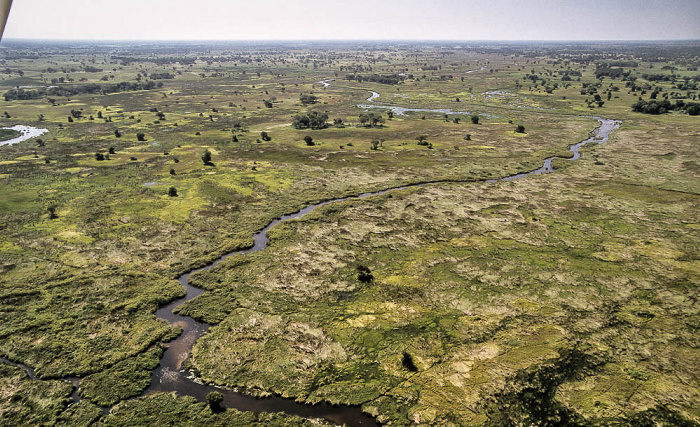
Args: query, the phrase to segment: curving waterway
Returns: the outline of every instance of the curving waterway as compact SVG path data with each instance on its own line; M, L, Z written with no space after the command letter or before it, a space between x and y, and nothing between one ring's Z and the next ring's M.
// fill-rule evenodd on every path
M269 223L266 227L254 234L254 245L247 249L230 252L204 267L193 270L182 275L178 279L179 283L186 288L186 295L157 310L156 317L165 320L174 327L180 326L183 331L177 338L166 344L166 349L158 367L153 371L150 385L143 395L159 392L175 392L181 395L193 396L200 401L206 401L206 395L214 390L220 392L224 395L223 406L245 411L262 412L283 412L310 418L322 418L335 423L351 426L367 426L378 425L375 419L362 412L359 407L347 406L334 406L327 404L307 405L276 396L265 398L259 398L215 386L204 384L191 373L182 369L182 364L188 357L194 345L209 329L211 325L173 313L174 308L204 293L204 289L196 288L189 283L189 278L192 273L208 270L234 254L243 254L264 250L268 244L267 231L281 222L302 217L318 207L355 198L359 199L374 196L401 189L423 186L432 182L425 182L373 192L364 193L357 196L338 198L307 206L297 212L285 215ZM600 122L600 126L594 130L591 137L569 147L574 156L565 159L573 160L580 158L580 148L586 144L594 142L601 144L609 140L611 132L620 126L621 121L594 117ZM553 172L552 162L556 157L545 158L542 167L528 172L516 174L496 180L484 180L488 183L517 180L535 174L544 174ZM78 382L76 378L65 378L77 387L70 399L74 402L79 400L77 392ZM407 111L420 111L442 113L447 111L442 109L403 109ZM12 363L27 372L30 378L36 378L32 369L20 364ZM366 100L372 103L380 94L371 90L371 96ZM0 357L0 362L10 363L12 362ZM330 80L319 82L328 85ZM389 107L372 105L372 107Z
M31 138L36 137L48 132L48 129L42 129L29 126L21 125L16 125L11 127L0 127L0 129L7 129L14 130L20 132L20 136L8 140L0 141L0 147L5 145L9 146L22 142Z

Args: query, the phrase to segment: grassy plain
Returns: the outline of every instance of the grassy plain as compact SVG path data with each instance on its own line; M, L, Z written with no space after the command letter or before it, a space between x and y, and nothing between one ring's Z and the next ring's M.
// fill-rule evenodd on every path
M217 414L192 399L159 394L121 402L146 388L163 344L177 332L153 315L157 308L185 294L174 278L229 251L252 245L252 234L275 218L314 202L422 182L437 183L329 205L270 230L271 245L264 251L235 257L190 280L209 291L180 308L180 313L217 325L195 345L188 366L207 382L260 394L274 393L304 401L360 405L382 423L440 425L619 424L700 422L697 285L699 280L698 118L676 111L655 117L630 111L639 96L697 97L697 89L678 89L684 77L698 85L698 46L672 48L662 61L650 50L511 46L500 53L485 45L445 49L433 45L403 46L247 49L233 46L158 48L157 64L148 50L101 47L88 54L70 47L8 46L2 64L12 72L0 80L4 92L19 86L65 86L143 81L166 72L174 76L152 90L3 101L3 126L22 124L50 129L39 138L0 148L0 356L31 366L40 380L30 380L12 366L1 365L2 422L84 426L95 420L109 425L204 424L317 425L320 421L230 410ZM545 157L562 154L596 127L595 114L624 121L608 143L584 148L580 161L556 160L557 173L503 184L482 181L538 168ZM460 111L464 114L416 112L388 117L389 108L367 109L385 119L379 127L359 126L370 89L379 93L373 105ZM292 128L293 116L313 111L342 119L344 126L316 130ZM595 78L600 63L633 60L637 66L623 66L643 89L633 90L619 77ZM344 79L355 70L360 75L405 75L399 85ZM80 403L68 406L71 387L58 378L81 376ZM370 268L374 280L359 282L357 266ZM674 81L645 81L643 74L671 75ZM317 95L318 103L302 105L301 93ZM204 150L212 152L212 165L201 162ZM594 104L593 86L605 104ZM415 144L422 134L432 146ZM108 417L96 405L113 407ZM379 149L371 150L371 141L382 139ZM527 133L513 132L520 123Z

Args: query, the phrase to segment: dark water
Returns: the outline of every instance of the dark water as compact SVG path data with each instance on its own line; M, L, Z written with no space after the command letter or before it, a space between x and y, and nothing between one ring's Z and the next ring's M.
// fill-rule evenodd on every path
M250 248L229 253L206 266L184 274L177 279L187 289L187 295L156 311L156 317L168 321L171 325L182 327L183 331L179 337L168 344L159 366L152 373L151 384L144 394L175 391L179 394L192 396L204 402L208 393L219 390L224 396L223 406L245 411L262 412L280 412L314 418L323 418L330 421L351 426L374 426L378 425L374 419L361 411L359 407L345 406L334 406L327 404L310 405L298 403L293 400L274 396L267 398L258 398L217 387L203 384L186 371L181 369L182 364L198 339L208 331L209 325L184 316L174 314L172 309L206 292L189 284L189 276L193 273L210 269L234 254L243 254L263 250L267 247L269 240L266 234L269 229L281 222L300 217L321 206L349 199L345 197L308 206L295 213L285 215L273 221L262 230L254 234L254 245ZM378 195L404 187L362 194L353 198L362 198Z
M602 124L593 132L593 136L569 147L569 151L573 152L573 157L566 159L572 161L580 158L580 148L586 144L591 142L595 142L601 144L609 140L610 133L619 127L621 122L617 120L606 119L598 117L594 117ZM560 158L565 158L554 156L545 159L542 167L531 171L513 175L496 180L487 180L488 183L494 183L500 181L511 181L523 178L529 175L538 174L546 174L554 171L552 164L553 159Z
M183 331L179 337L169 343L158 367L153 371L151 385L143 394L158 392L175 392L181 395L188 395L204 402L208 393L219 390L224 396L223 406L245 411L262 412L282 412L312 418L323 418L329 421L350 426L369 426L378 425L375 419L363 413L359 407L345 406L334 406L327 404L310 405L297 403L293 400L274 396L267 398L257 398L225 389L203 384L186 371L181 369L182 363L188 356L193 346L209 329L210 325L173 313L174 308L206 292L189 284L189 278L192 273L210 269L234 254L242 254L264 250L269 242L266 234L268 230L281 222L300 217L321 206L350 199L352 197L344 197L308 206L297 212L283 216L273 221L254 235L254 245L250 248L226 254L209 265L184 274L177 279L187 290L186 296L174 301L156 311L156 317L168 321L171 325L182 327ZM580 159L580 147L591 142L603 143L607 141L611 132L620 126L620 121L595 117L601 123L590 138L568 147L574 156L568 160ZM545 159L542 167L532 171L513 175L496 180L485 181L491 183L520 179L533 174L545 174L553 171L552 161L556 156ZM362 198L379 195L395 190L426 185L424 183L361 194L353 198ZM25 370L31 379L36 379L33 370L25 365L13 363L1 357L0 362L13 364ZM73 377L64 379L76 385L76 389L71 398L74 403L79 400L78 392L79 380Z

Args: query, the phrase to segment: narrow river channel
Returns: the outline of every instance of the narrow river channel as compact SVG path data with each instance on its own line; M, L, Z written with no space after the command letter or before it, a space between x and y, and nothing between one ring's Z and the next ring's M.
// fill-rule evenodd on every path
M208 332L210 325L173 313L174 308L206 292L189 284L189 278L192 273L208 270L234 254L243 254L264 250L268 244L267 231L281 222L301 217L321 206L346 200L351 197L344 197L310 205L295 213L287 214L269 223L265 228L254 234L254 245L250 248L229 253L206 266L183 274L178 279L187 292L185 297L176 300L156 311L156 317L165 320L173 326L179 326L184 330L179 337L169 343L158 367L153 371L150 385L143 395L159 392L175 392L180 395L192 396L201 401L206 401L206 395L213 391L220 391L224 396L223 406L244 411L263 412L282 412L312 418L322 418L335 423L351 426L369 426L378 425L375 419L362 412L359 407L347 406L334 406L327 404L307 405L276 396L265 398L257 398L230 390L204 384L187 371L181 369L182 363L189 355L197 340ZM593 133L591 137L569 147L573 155L568 161L580 158L580 147L591 142L603 143L609 140L610 133L621 125L620 121L595 117L601 124ZM528 172L513 175L496 180L484 181L491 183L520 179L533 174L545 174L553 171L552 161L556 156L545 159L542 167ZM353 198L364 198L383 194L391 191L430 184L427 182L362 194ZM405 109L399 114L411 111L446 113L443 109ZM31 379L35 379L33 371L24 365L14 364L27 371ZM371 95L366 101L373 102L380 94L371 90ZM400 108L373 104L371 108ZM331 79L319 82L329 87ZM74 393L71 400L78 401L78 394ZM77 379L66 378L73 383L77 385ZM11 363L5 359L0 358L0 362ZM368 106L359 105L360 109Z

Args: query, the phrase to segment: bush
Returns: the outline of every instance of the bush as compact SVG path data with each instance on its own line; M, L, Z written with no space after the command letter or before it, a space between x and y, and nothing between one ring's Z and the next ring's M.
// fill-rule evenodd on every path
M211 164L212 155L211 152L207 149L206 149L201 156L201 158L204 164L207 165Z
M307 146L313 146L316 144L313 142L313 138L310 136L308 135L304 137L304 140Z

